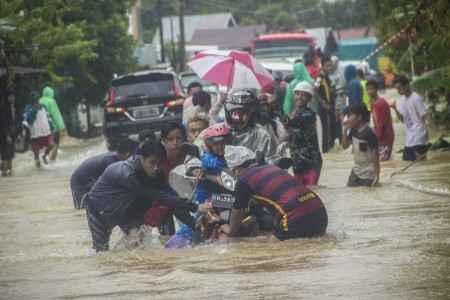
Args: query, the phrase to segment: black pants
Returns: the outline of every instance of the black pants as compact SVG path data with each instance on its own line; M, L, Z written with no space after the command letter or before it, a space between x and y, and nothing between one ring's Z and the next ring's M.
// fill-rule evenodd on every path
M87 208L86 207L85 198L87 194L87 193L79 191L75 190L77 189L72 189L72 196L73 200L74 208L79 209Z
M123 232L127 234L133 228L139 228L140 224L133 222L125 224L112 224L106 220L104 216L99 212L95 209L88 205L86 205L86 212L88 223L89 229L91 233L93 244L93 248L98 252L105 251L109 251L109 242L112 231L115 226L119 226Z
M273 234L280 240L284 240L296 238L302 238L315 237L323 235L326 231L328 223L328 218L327 213L325 207L320 208L315 210L315 211L300 218L296 218L295 220L288 222L288 231L284 231L281 225L277 226Z
M86 212L88 223L89 229L91 233L93 244L93 248L98 252L103 251L107 251L109 248L109 242L112 230L115 227L108 224L104 219L101 214L94 209L88 206Z
M425 154L428 151L429 147L428 145L417 145L415 146L409 147L405 147L403 151L403 160L408 161L414 161L418 159L417 153L420 156Z
M0 139L0 159L3 161L12 160L14 157L14 142L10 143L8 143L7 144L6 139Z
M59 145L60 143L60 131L57 131L53 133L53 140L55 145Z

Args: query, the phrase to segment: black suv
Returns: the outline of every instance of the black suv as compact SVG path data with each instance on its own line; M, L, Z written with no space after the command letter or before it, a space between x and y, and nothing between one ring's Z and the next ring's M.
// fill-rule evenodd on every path
M104 129L104 133L109 149L114 149L120 140L137 134L144 129L150 129L158 133L167 122L181 122L182 118L182 102L183 97L181 85L175 73L167 71L142 71L118 77L112 80L112 84L107 96L107 102L105 106Z

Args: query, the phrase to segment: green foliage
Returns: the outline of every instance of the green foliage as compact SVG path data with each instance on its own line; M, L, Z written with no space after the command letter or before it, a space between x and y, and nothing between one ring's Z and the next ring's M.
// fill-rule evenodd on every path
M397 69L404 73L410 73L411 61L410 51L412 51L416 75L420 75L413 81L413 86L422 93L432 95L436 98L449 97L450 93L450 19L448 15L450 4L449 0L436 0L432 1L426 0L403 0L394 2L386 0L380 1L371 0L376 14L378 35L380 40L386 40L401 30L407 28L405 32L386 48L386 52L392 59ZM434 100L430 98L431 103Z
M179 61L180 53L180 49L177 44L173 44L169 42L170 43L165 43L166 54L171 66L174 70L179 70L180 60Z
M389 54L397 63L400 70L407 72L410 64L409 58L401 59L407 51L410 44L414 53L414 59L419 74L429 70L443 66L443 63L450 63L450 56L448 50L450 43L450 19L447 14L450 9L450 4L447 0L426 1L402 0L395 3L391 1L372 1L377 15L377 29L380 40L385 40L392 36L399 31L408 27L408 30L391 44L387 49Z
M4 17L12 17L16 19L14 33L5 33L0 29L0 36L8 41L8 47L15 49L15 55L9 56L12 63L17 65L32 66L46 69L48 77L43 84L50 84L57 90L57 94L63 110L74 106L84 97L91 103L100 103L103 99L106 89L115 73L121 73L129 71L134 65L133 53L134 49L134 43L132 39L127 33L128 21L126 13L132 1L116 0L90 1L76 0L14 0L6 4L1 0L0 19Z

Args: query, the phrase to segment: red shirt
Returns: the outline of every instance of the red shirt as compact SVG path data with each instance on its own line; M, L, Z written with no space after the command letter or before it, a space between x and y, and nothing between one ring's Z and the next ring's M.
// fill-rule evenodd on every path
M381 97L378 97L372 106L372 113L375 133L378 139L379 145L387 145L392 146L394 139L394 134L392 121L390 109L389 105L385 99Z
M162 168L164 172L166 178L168 183L168 181L170 171L179 165L184 163L185 158L185 154L181 151L180 151L174 150L176 151L167 151L167 158L163 163Z

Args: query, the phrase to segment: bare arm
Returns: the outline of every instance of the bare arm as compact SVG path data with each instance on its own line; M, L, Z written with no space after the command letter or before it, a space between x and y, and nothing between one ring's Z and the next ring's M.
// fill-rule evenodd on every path
M237 209L233 208L231 212L230 221L229 237L234 237L239 235L240 228L242 220L244 219L245 213L243 209Z
M397 116L397 117L400 121L401 122L403 123L404 122L403 117L398 110L395 103L392 105L391 106L391 107L395 112Z
M224 103L226 99L226 94L222 94L222 93L216 96L219 98L217 100L213 102L212 106L209 112L209 116L212 121L217 122L219 113L223 107Z

